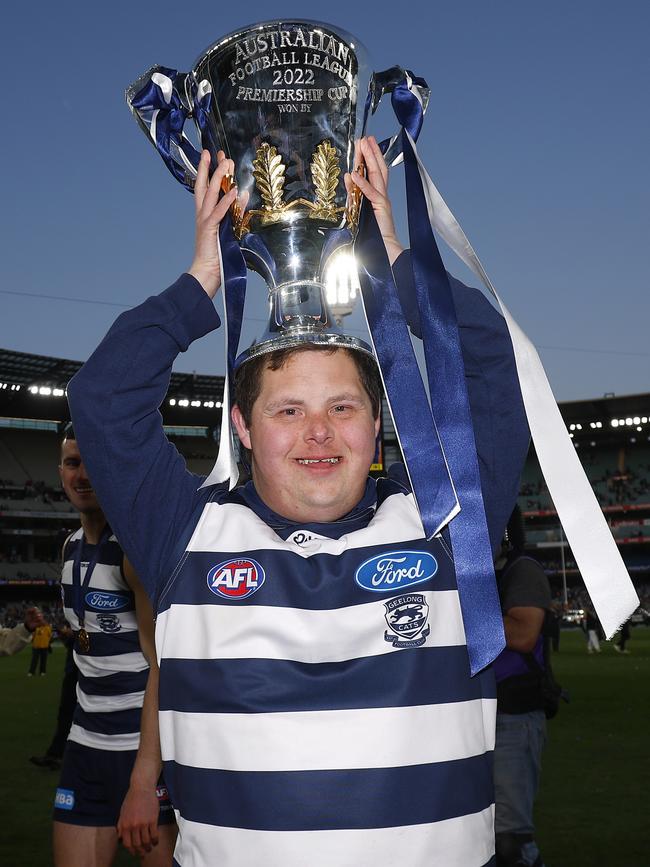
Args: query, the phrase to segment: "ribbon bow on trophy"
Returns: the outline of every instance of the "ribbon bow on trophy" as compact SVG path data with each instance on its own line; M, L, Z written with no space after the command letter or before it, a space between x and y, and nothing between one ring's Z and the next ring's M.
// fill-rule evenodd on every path
M200 154L183 130L188 118L195 120L202 144L215 157L220 148L235 162L237 187L251 196L246 214L235 211L221 225L219 234L225 312L227 368L218 463L204 484L237 480L229 421L233 370L262 353L303 343L340 346L376 356L426 538L449 528L472 674L498 656L504 642L457 323L450 285L434 236L435 230L481 279L502 310L512 339L525 408L540 464L567 537L605 629L611 635L639 602L569 438L536 352L503 305L470 244L422 165L416 147L430 93L425 81L398 67L369 77L359 41L331 25L276 20L228 35L204 52L188 75L157 65L126 91L130 108L176 179L192 191ZM353 169L354 145L385 93L389 93L400 131L381 145L388 166L404 161L415 294L401 302L373 211L347 196L342 174ZM323 276L336 255L353 244L372 347L338 328L326 304ZM246 266L262 275L268 286L270 313L268 328L258 341L238 355L246 286ZM409 310L411 329L424 340L429 400L411 344L403 308Z

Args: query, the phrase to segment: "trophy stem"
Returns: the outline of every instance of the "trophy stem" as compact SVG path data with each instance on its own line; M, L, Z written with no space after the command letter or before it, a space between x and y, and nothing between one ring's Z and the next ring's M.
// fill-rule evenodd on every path
M286 282L274 288L271 292L271 324L282 330L298 327L308 327L314 330L322 330L332 323L325 301L325 288L323 284L314 280L295 280Z

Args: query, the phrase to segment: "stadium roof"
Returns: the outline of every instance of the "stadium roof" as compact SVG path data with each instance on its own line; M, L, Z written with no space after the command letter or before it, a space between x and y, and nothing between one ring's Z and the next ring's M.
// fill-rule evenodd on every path
M81 366L83 362L8 350L0 348L0 416L65 421L70 419L64 393L68 382ZM620 441L622 433L637 434L640 427L645 437L650 435L650 393L623 396L606 395L602 397L560 403L560 410L568 428L573 431L576 439L596 438L602 442L604 438ZM173 373L167 395L162 408L165 424L180 425L216 426L220 418L220 406L223 396L224 377L189 373Z
M0 349L0 382L28 386L36 383L53 387L65 388L67 383L81 366L80 362L70 360L37 355L9 350Z
M0 383L19 384L28 387L34 385L65 389L69 381L82 366L82 362L3 349L0 349ZM217 399L223 395L224 377L182 373L172 373L169 394L195 396L199 399Z
M84 362L8 350L0 348L0 417L43 419L65 422L69 420L68 406L64 394L68 383ZM214 426L220 419L219 407L223 397L224 377L184 373L172 373L164 409L165 424ZM169 400L188 401L188 407L170 405ZM200 402L200 406L191 406L192 400L195 404Z

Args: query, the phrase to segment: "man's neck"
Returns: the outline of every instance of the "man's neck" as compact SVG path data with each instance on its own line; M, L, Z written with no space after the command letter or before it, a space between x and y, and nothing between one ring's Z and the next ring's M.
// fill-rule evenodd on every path
M107 523L103 512L99 511L92 511L94 512L80 513L80 520L86 541L91 544L98 544L100 540L102 532Z
M264 521L277 520L288 525L304 526L323 525L333 525L343 518L347 518L352 512L362 511L374 506L376 502L376 491L374 484L370 491L367 484L373 482L369 477L366 482L366 487L356 503L350 509L325 516L312 512L308 516L294 515L288 515L273 507L260 493L253 476L246 485L238 489L246 502Z

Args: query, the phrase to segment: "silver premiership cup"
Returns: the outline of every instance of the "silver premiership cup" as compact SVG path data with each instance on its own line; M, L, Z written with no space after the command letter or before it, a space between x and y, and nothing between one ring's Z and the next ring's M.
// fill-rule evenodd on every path
M354 268L341 264L345 247L350 254L358 220L360 196L347 197L343 174L354 169L354 143L363 133L366 114L376 107L368 95L370 79L365 51L355 38L331 25L310 21L280 20L250 26L222 38L205 51L188 74L154 66L127 90L127 100L136 118L178 180L192 190L200 148L208 148L216 168L216 152L221 149L235 162L235 182L240 193L249 192L249 203L244 214L233 208L233 228L248 267L263 276L269 291L270 320L265 332L244 355L244 360L272 350L306 342L343 345L370 352L365 342L340 332L326 303L325 284L328 271L349 267L348 279L355 280ZM194 147L184 121L195 121L199 147Z

